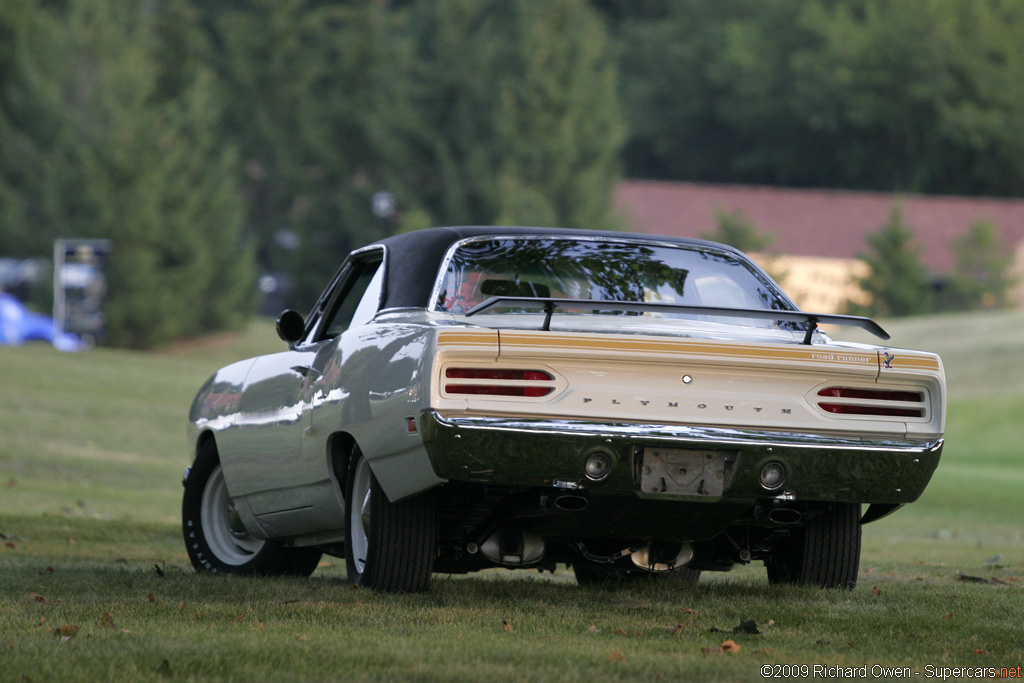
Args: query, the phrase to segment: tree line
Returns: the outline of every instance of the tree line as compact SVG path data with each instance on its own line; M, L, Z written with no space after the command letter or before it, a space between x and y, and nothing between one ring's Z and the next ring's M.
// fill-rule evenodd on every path
M611 193L623 174L636 177L1008 196L1024 193L1024 45L1024 1L962 3L957 0L715 0L391 0L5 0L0 5L0 254L24 257L49 254L55 237L104 237L115 244L109 268L109 342L139 348L240 324L254 308L257 273L281 273L291 281L290 306L307 307L349 249L387 234L439 224L526 224L615 229Z

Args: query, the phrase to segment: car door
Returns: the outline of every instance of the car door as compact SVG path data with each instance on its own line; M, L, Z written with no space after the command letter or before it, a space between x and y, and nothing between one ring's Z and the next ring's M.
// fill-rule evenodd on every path
M340 495L333 483L327 458L310 455L326 452L326 436L311 428L311 411L320 402L326 400L336 384L337 346L342 332L353 324L362 324L371 319L379 307L382 257L380 250L358 252L347 262L328 293L321 300L320 315L309 323L306 338L289 351L259 358L248 373L236 424L236 447L245 452L245 466L227 474L233 477L233 496L246 495L250 509L270 536L281 536L315 532L341 523L331 512L342 509Z

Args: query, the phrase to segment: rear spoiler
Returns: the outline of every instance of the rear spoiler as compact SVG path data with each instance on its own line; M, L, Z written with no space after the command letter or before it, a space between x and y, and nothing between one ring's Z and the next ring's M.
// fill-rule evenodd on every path
M737 308L684 305L650 302L627 302L585 299L546 298L503 296L494 296L468 310L464 315L469 317L497 307L529 307L542 308L546 314L541 330L549 332L552 315L556 309L588 309L642 312L661 312L776 320L804 323L808 326L802 343L810 345L818 323L858 327L884 340L888 340L890 336L879 324L869 318L849 315L810 313L798 311Z

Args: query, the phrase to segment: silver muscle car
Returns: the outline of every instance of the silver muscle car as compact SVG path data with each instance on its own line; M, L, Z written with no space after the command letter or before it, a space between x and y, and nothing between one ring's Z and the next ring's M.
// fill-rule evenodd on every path
M345 557L349 581L383 591L426 591L433 572L464 573L497 566L550 569L571 564L579 584L667 577L694 582L702 570L727 571L737 563L764 562L770 582L853 588L857 580L862 526L920 497L940 459L945 411L945 384L940 358L928 353L833 341L817 328L819 324L860 326L887 340L886 332L868 318L801 312L769 277L740 252L717 243L630 234L529 228L463 227L423 230L382 240L350 253L308 316L285 310L277 324L288 350L231 364L210 377L191 405L189 435L195 458L184 476L183 529L189 556L198 570L237 574L310 574L324 553Z

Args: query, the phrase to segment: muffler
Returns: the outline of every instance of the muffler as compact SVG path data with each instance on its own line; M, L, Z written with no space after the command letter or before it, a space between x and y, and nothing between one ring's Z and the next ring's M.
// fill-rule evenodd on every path
M480 547L480 552L488 559L495 563L512 566L533 564L544 558L545 546L543 539L535 534L525 531L505 529L499 529L488 538Z
M637 567L654 572L667 572L686 565L693 559L694 554L693 545L687 542L680 543L657 543L649 544L631 553L630 558Z

